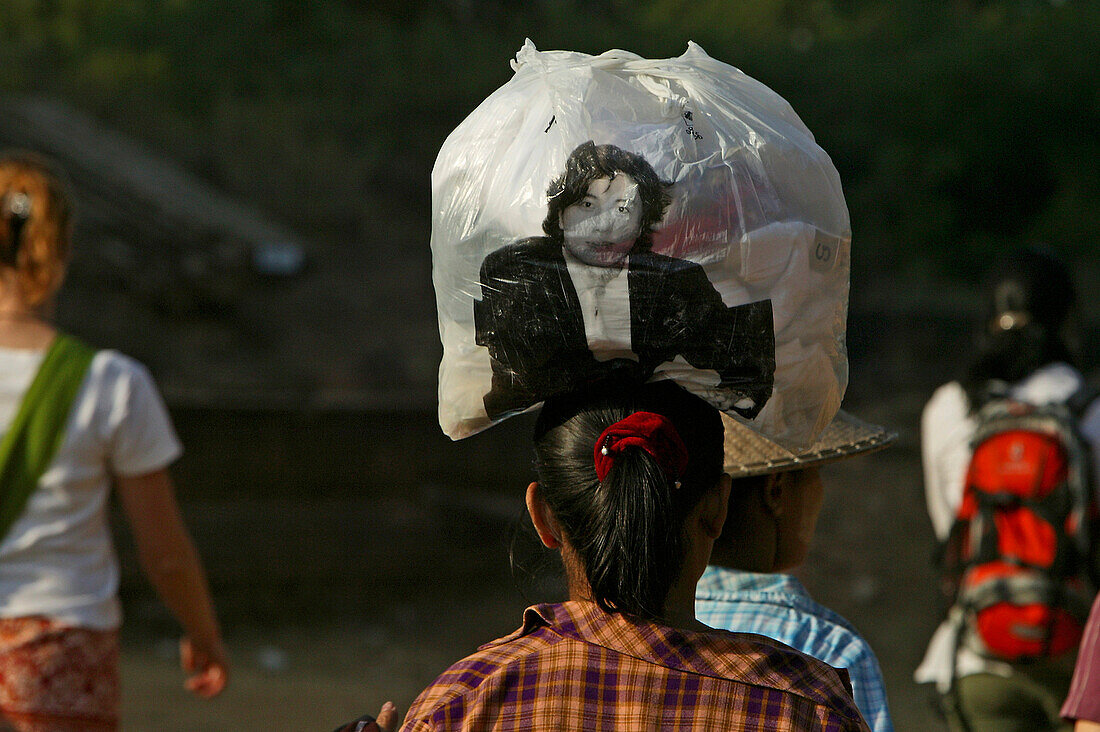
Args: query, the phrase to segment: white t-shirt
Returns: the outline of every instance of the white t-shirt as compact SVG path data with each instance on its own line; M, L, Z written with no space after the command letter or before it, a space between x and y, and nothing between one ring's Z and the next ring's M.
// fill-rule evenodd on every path
M969 412L969 401L963 388L957 381L938 387L924 409L921 422L921 446L927 506L934 531L941 542L947 537L963 494L966 473L971 456L970 440L976 422ZM1014 399L1037 405L1064 402L1084 385L1084 379L1078 371L1063 362L1042 367L1011 387L1008 394ZM956 630L961 619L957 614L943 621L935 632L921 664L915 673L917 683L936 682L942 691L947 691L952 669ZM964 647L959 649L956 672L958 677L982 672L1010 676L1013 670L1009 664L989 659ZM1100 400L1096 400L1087 409L1078 425L1082 435L1090 445L1095 475L1100 475L1100 401ZM1100 496L1100 485L1094 487Z
M122 622L117 593L119 571L108 524L108 498L113 476L136 476L162 469L177 458L182 450L164 405L147 370L141 364L115 351L99 351L94 357L72 406L62 443L23 512L0 543L0 617L44 615L71 625L96 629L114 629ZM46 352L0 348L0 438L6 432Z

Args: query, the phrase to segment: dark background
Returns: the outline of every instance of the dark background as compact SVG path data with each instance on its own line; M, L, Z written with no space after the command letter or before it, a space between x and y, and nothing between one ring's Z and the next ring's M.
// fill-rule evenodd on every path
M1083 1L753 0L560 1L220 0L5 0L0 12L0 142L53 153L69 168L80 216L74 265L57 310L58 323L98 345L118 348L148 363L164 392L188 451L174 469L184 509L204 557L235 660L235 682L223 698L204 705L180 693L170 641L176 630L137 572L125 528L118 525L124 562L126 722L134 729L326 729L392 699L403 707L447 663L517 624L524 603L559 593L552 566L544 568L521 521L522 489L531 476L527 417L455 444L439 433L434 414L438 345L429 255L431 166L446 133L512 74L508 64L527 36L540 48L600 52L616 46L653 58L680 55L689 39L770 86L791 102L841 172L854 230L847 409L899 431L898 445L885 453L833 466L816 546L800 575L817 598L853 620L879 653L898 729L935 729L935 716L910 677L940 612L921 488L917 428L920 408L936 385L953 377L965 357L976 310L976 282L990 256L1007 247L1043 242L1072 262L1082 297L1083 366L1091 374L1097 365L1100 180L1099 8ZM269 236L284 237L303 263L275 273L260 262ZM197 189L235 204L232 220L275 222L257 234L232 230Z

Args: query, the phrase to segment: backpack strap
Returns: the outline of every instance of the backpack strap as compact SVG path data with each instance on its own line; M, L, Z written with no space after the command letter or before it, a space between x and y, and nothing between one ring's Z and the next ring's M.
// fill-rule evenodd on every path
M11 526L23 512L28 499L51 462L61 442L73 402L96 351L75 338L59 333L51 344L7 431L0 442L0 539L6 536Z

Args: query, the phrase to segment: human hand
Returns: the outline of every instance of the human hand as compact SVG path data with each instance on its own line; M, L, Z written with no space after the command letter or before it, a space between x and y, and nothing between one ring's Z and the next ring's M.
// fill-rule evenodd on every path
M181 667L188 676L184 685L187 690L203 698L210 698L219 694L228 683L228 664L226 651L221 641L217 640L209 644L199 644L194 642L187 636L180 640L180 653Z
M365 715L334 730L334 732L396 732L397 726L397 714L395 706L388 701L383 704L377 720L369 715Z

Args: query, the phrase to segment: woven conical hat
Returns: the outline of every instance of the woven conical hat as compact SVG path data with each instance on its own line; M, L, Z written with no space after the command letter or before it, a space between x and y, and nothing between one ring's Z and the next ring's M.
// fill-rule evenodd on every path
M885 448L896 439L897 435L880 426L864 422L841 409L814 443L806 449L793 452L771 441L726 415L722 415L725 428L724 470L735 478L771 473L795 468L816 466L844 458Z

